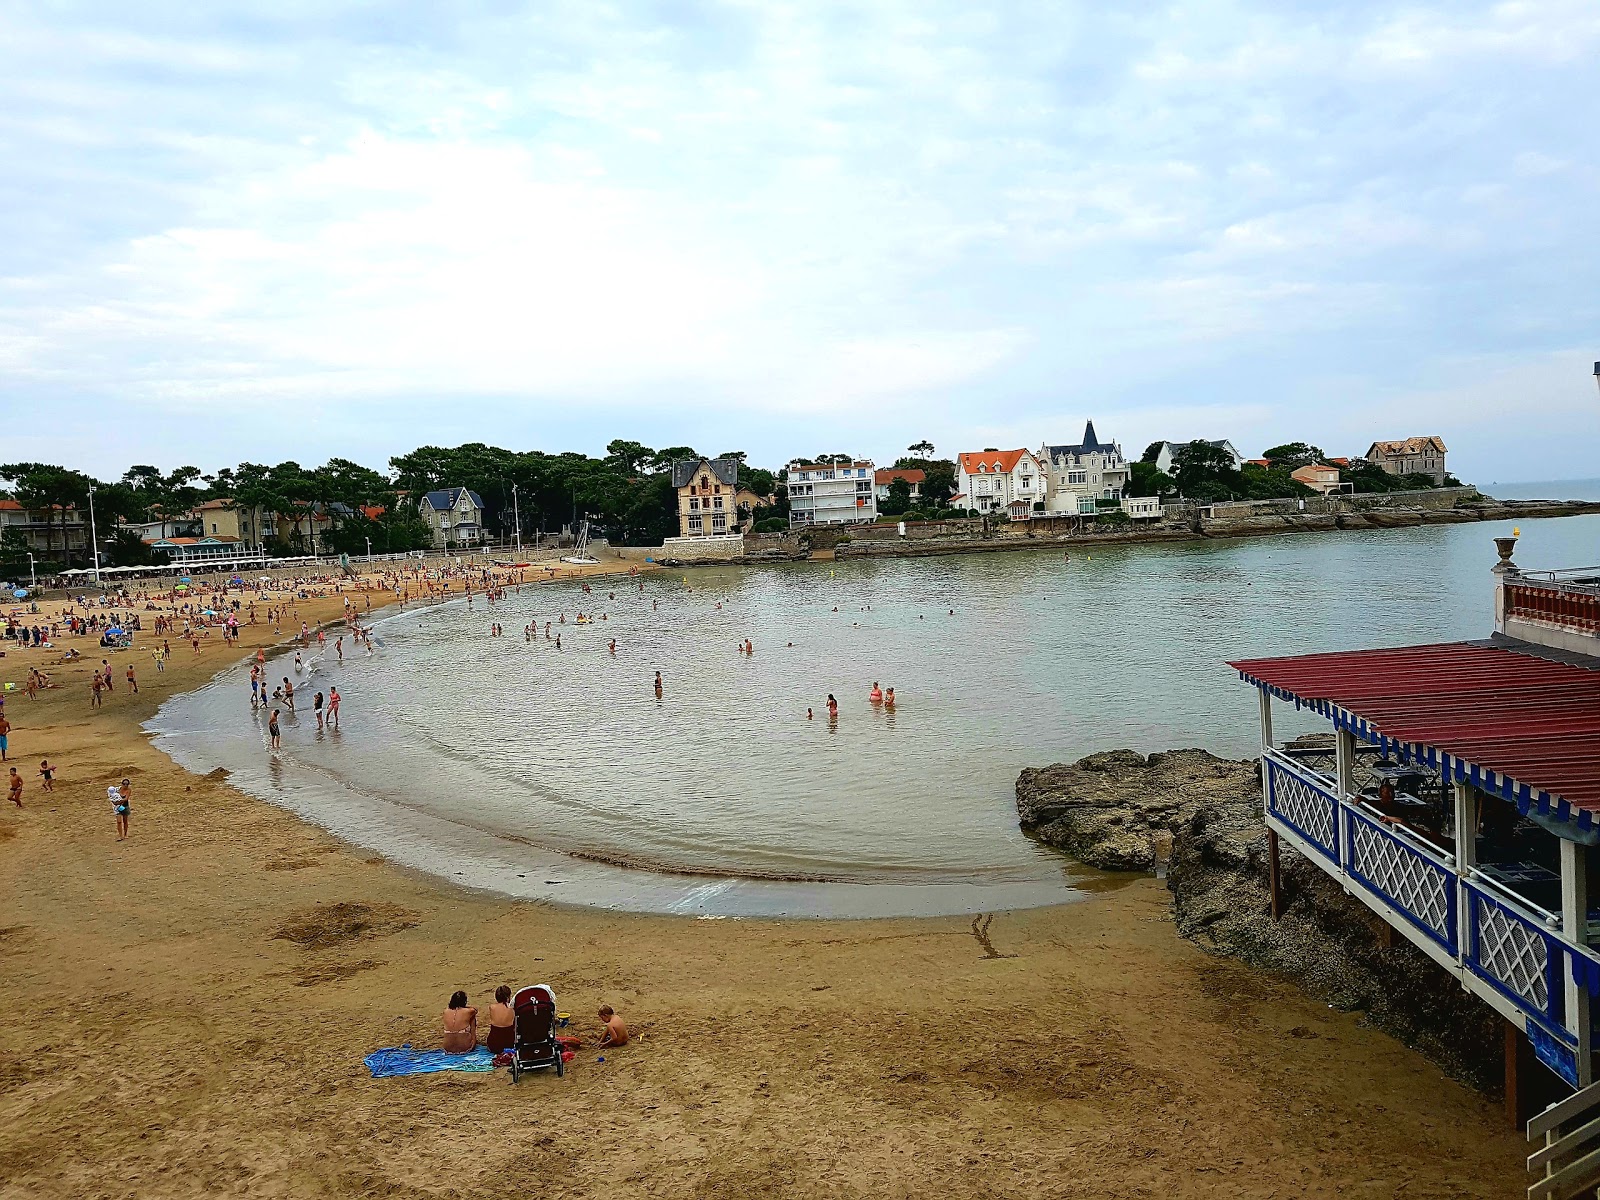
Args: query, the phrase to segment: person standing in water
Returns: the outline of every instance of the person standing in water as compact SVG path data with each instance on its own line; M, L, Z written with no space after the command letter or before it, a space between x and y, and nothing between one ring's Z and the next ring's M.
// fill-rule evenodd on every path
M269 743L269 748L276 750L280 748L280 737L279 714L278 709L273 709L270 714L268 723Z
M324 725L324 715L323 711L324 699L323 692L317 691L314 696L314 711L318 728L321 729Z
M869 702L875 705L883 703L883 694L877 681L874 681L869 694Z
M659 698L663 692L663 680L661 671L655 672L654 689L655 695Z
M834 695L830 693L827 698L827 707L830 720L837 718L838 712L838 705Z
M329 726L335 730L339 729L339 710L341 699L336 687L330 687L327 720Z

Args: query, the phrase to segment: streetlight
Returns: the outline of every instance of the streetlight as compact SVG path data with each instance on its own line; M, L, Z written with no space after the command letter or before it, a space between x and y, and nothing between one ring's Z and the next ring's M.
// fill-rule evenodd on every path
M1594 375L1596 380L1597 386L1600 386L1600 360L1594 363Z
M30 551L26 551L30 561L30 577L33 590L37 591L37 581L35 559L35 555Z
M99 558L93 500L95 488L91 482L88 487L88 496L91 527L91 533L90 548L94 572L95 583L98 588L101 583Z
M370 537L365 537L364 539L366 543L367 551L366 557L369 564L372 560L371 545L371 541Z

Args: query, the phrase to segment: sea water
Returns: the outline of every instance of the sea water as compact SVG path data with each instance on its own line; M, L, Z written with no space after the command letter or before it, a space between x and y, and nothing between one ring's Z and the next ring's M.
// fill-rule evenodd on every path
M1493 537L1511 529L1483 523L1419 528L918 558L699 569L592 579L590 595L568 582L529 585L492 607L482 598L381 614L372 656L346 641L343 665L329 649L295 685L301 713L284 717L281 753L266 749L264 713L250 710L247 666L227 670L207 687L169 701L151 724L159 746L196 772L226 766L234 784L418 870L515 895L629 909L719 915L858 915L977 911L1059 902L1103 881L1019 832L1013 791L1019 770L1122 746L1146 752L1193 745L1241 758L1257 750L1256 695L1224 663L1233 658L1484 637L1492 631ZM1527 569L1596 563L1600 516L1524 521L1516 560ZM342 731L317 730L309 696L336 684L344 698ZM893 711L868 703L875 682L898 693ZM293 673L286 660L273 660L268 676Z

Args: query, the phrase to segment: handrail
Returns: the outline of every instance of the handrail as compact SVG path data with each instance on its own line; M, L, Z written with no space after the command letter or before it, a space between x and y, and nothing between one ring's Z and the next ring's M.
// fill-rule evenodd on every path
M1482 875L1477 867L1473 867L1463 874L1463 881L1485 893L1511 910L1514 914L1539 927L1546 933L1560 940L1564 945L1575 947L1575 943L1568 942L1561 931L1561 916L1541 908L1489 877Z
M1548 1107L1527 1122L1527 1136L1531 1138L1549 1132L1570 1119L1600 1104L1600 1081L1597 1081Z

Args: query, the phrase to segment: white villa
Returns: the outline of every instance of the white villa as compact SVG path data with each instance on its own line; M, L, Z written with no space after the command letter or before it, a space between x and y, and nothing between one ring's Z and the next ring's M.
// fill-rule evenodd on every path
M1013 519L1027 520L1043 508L1047 490L1046 474L1039 460L1026 449L1002 451L990 448L980 452L963 452L958 457L957 491L965 498L965 505L983 514L1004 512Z
M789 499L791 528L819 525L873 523L878 515L874 465L869 459L845 464L816 464L794 459L787 466L786 485Z
M1160 504L1155 498L1124 498L1124 490L1131 479L1131 470L1118 443L1098 440L1093 423L1088 421L1081 443L1069 445L1046 445L1041 448L1039 458L1047 464L1049 492L1045 511L1051 516L1074 515L1092 516L1105 509L1119 510L1137 518L1160 517Z
M1173 473L1174 455L1190 442L1176 442L1162 441L1155 462L1157 469L1169 475ZM1233 470L1241 470L1247 461L1228 439L1210 440L1199 439L1207 445L1224 452L1229 456Z

